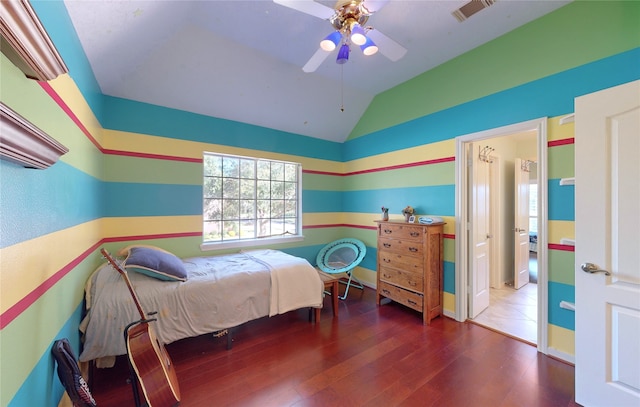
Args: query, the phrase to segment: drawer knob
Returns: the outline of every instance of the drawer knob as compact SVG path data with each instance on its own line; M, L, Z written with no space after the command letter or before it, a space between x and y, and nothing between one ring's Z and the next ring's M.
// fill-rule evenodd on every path
M382 245L386 248L390 248L391 246L391 244L389 243L385 243Z
M417 237L419 236L419 232L412 232L409 234L413 237Z
M413 252L417 252L418 250L418 249L414 247L410 247L409 250L409 251Z
M417 302L416 302L412 300L408 299L407 302L410 304L414 305L418 305Z
M408 284L415 287L416 285L417 287L417 283L413 281L408 281Z
M391 278L391 275L385 274L383 274L383 277L386 278Z
M390 291L386 289L384 289L381 291L385 294L390 294Z
M387 234L391 234L392 232L392 230L388 229L384 229L383 232Z
M382 260L386 263L391 263L391 260L389 259L383 258Z

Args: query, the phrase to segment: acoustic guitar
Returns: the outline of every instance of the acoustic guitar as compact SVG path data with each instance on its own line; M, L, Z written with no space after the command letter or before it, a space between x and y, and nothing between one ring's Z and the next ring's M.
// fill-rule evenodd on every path
M140 303L126 272L109 254L105 249L101 249L102 254L115 270L119 272L124 279L139 313L141 319L128 325L124 334L126 342L127 353L131 369L140 384L146 401L149 407L170 407L178 405L180 401L180 391L173 364L163 344L159 342L150 323L156 319L148 319ZM136 405L139 403L136 383L132 383Z

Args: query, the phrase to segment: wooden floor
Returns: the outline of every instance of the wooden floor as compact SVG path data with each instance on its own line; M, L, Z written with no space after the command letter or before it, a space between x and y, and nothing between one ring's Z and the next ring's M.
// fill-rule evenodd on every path
M375 291L366 288L364 292L351 288L347 301L340 301L339 317L335 319L331 315L330 298L326 298L319 324L309 324L307 311L299 311L247 323L236 330L232 350L225 350L226 339L208 335L179 341L166 346L176 368L182 395L181 406L478 406L574 406L574 367L537 353L535 347L470 323L459 323L446 317L436 318L429 327L423 326L418 313L396 304L375 305ZM96 369L90 388L100 407L134 406L131 388L126 381L128 374L126 362L121 356L113 369Z

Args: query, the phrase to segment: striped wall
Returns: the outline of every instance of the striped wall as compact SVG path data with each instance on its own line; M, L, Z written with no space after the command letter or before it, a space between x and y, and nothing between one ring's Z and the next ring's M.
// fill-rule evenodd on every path
M549 347L572 356L574 334L573 315L557 306L560 300L573 300L573 251L559 243L562 237L573 237L573 189L557 186L560 178L573 176L573 125L558 126L558 118L573 111L573 97L640 78L640 36L635 23L640 17L640 2L576 2L548 15L376 97L347 142L340 144L101 95L61 1L34 2L34 7L71 72L46 84L29 81L1 56L2 101L71 149L58 163L45 171L29 170L0 161L0 280L1 284L0 345L0 406L56 405L62 392L49 351L54 339L68 336L79 350L78 324L82 314L82 291L85 280L101 261L97 253L101 246L113 251L134 241L160 246L183 256L200 255L201 217L201 162L203 150L300 161L303 165L303 218L305 241L277 247L312 260L323 244L346 235L364 240L369 252L355 274L369 284L375 283L375 221L382 205L390 207L392 220L407 203L415 207L419 215L441 215L447 220L445 244L445 310L455 312L454 137L542 116L549 116ZM465 66L484 72L482 82L460 83Z

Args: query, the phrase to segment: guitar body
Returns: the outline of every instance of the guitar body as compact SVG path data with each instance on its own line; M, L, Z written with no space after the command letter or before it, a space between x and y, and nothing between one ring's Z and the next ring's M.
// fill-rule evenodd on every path
M150 407L170 407L179 404L180 395L177 377L171 360L164 347L158 340L150 325L145 322L140 322L129 327L126 332L127 350L129 361L140 383L145 399Z
M126 272L105 250L101 248L101 252L114 269L120 273L126 284L141 317L140 321L134 322L127 326L124 333L128 357L132 372L136 377L142 389L148 407L172 407L178 405L180 401L180 391L173 364L163 344L159 342L150 324L142 308ZM134 396L138 399L136 386L134 382ZM140 400L135 400L137 405Z

